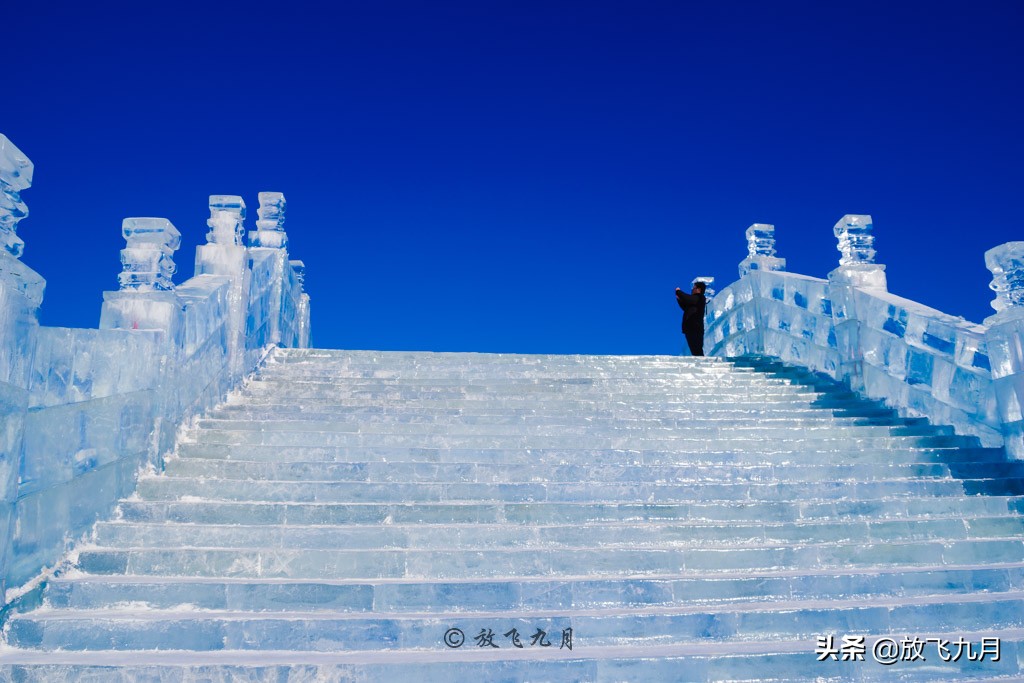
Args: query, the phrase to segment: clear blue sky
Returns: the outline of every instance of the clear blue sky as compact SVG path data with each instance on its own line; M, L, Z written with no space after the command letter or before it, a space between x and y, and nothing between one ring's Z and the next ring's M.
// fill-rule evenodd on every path
M683 344L673 289L704 273L731 283L746 252L743 230L752 222L776 223L779 254L794 272L824 277L839 259L831 227L844 213L870 213L892 292L978 322L992 312L983 251L1005 241L1022 239L1024 6L1021 2L900 3L652 2L474 2L203 3L8 3L2 11L5 70L0 128L36 163L35 185L23 194L32 214L20 226L26 262L49 281L40 318L47 325L96 327L103 290L117 289L122 217L165 216L183 232L176 282L192 275L195 244L205 241L208 194L242 194L254 223L258 191L285 192L292 257L307 262L315 345L343 348L609 353L678 353Z

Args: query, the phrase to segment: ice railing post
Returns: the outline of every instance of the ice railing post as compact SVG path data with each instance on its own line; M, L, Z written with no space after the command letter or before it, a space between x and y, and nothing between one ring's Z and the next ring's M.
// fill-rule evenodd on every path
M986 338L992 377L1006 449L1011 456L1020 459L1024 458L1024 415L1021 410L1024 403L1024 306L1024 241L1005 243L986 252L985 262L993 277L990 288L996 292L996 298L991 304L996 313L984 321L987 327Z
M30 378L30 361L34 354L38 336L38 309L42 301L45 282L42 277L19 260L25 243L15 234L18 222L27 216L28 210L19 193L30 187L34 168L32 162L4 135L0 132L0 596L4 595L13 527L13 514L17 491L25 418L28 407Z
M742 278L752 271L756 270L765 271L785 271L786 260L776 256L774 231L775 225L755 223L748 227L745 233L748 245L748 256L739 265L739 276Z
M232 378L237 381L244 372L245 328L247 298L250 274L246 250L242 243L246 205L239 195L211 195L209 199L210 218L208 222L207 244L198 246L196 252L195 275L214 275L226 277L230 283L228 293L228 313L226 321L228 365Z
M310 297L304 290L305 286L305 263L300 260L290 260L289 265L293 268L300 292L296 314L296 348L309 348L311 344L310 315Z
M258 196L260 205L258 211L257 230L249 232L249 248L253 251L267 250L273 261L273 281L270 300L268 342L282 344L281 322L282 300L284 293L284 284L288 239L284 227L286 208L285 196L279 192L260 192Z
M855 289L866 289L884 292L887 288L885 266L875 262L873 227L871 216L846 214L835 224L833 231L838 241L837 249L841 252L839 267L828 274L835 334L841 363L840 374L854 391L864 391L863 364L863 352L860 336L862 324L853 294Z
M180 233L170 221L164 218L125 218L122 224L122 233L127 247L120 252L123 269L119 276L120 290L104 292L100 326L104 329L157 330L165 332L167 341L173 341L180 323L180 307L171 278L176 269L172 255L180 247Z
M765 354L766 327L760 300L768 286L763 275L785 270L786 261L776 256L773 224L754 223L745 230L748 253L746 258L738 264L739 280L728 286L708 303L705 316L705 350L714 355L741 355L750 353Z

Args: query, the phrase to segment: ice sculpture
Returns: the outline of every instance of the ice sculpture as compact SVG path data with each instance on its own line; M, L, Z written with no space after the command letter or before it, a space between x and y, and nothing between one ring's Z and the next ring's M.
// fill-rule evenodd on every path
M748 244L748 257L739 264L739 276L743 277L752 270L775 271L785 271L786 260L776 256L774 231L776 226L769 224L755 223L748 227L745 234Z
M122 233L128 245L121 252L121 259L124 270L119 276L121 289L148 290L169 290L173 288L172 277L176 269L172 254L180 247L180 233L170 221L164 218L150 218L137 217L123 219Z
M250 246L273 248L282 248L287 246L287 236L284 230L286 199L281 192L259 192L259 198L260 206L258 210L257 230L250 232L249 238Z
M24 243L16 234L17 223L28 215L28 208L20 197L20 193L31 185L34 167L31 161L4 135L0 132L0 247L16 258L20 258L23 252Z

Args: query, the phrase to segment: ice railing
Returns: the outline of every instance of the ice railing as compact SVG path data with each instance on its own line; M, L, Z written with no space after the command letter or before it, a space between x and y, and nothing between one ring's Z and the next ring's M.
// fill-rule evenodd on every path
M958 433L978 436L985 445L1004 446L1012 457L1024 458L1021 404L1024 397L1024 242L1009 242L985 253L986 264L992 273L996 314L977 325L887 292L885 266L875 262L871 216L846 215L833 227L841 254L839 266L823 279L785 272L785 260L775 255L774 226L756 223L747 230L749 256L739 264L739 280L720 291L709 304L706 316L705 346L717 356L767 355L826 374L868 397L880 399L906 416L925 416L935 423L953 425Z
M45 568L61 557L69 543L84 534L96 519L111 512L118 499L133 492L139 468L148 465L160 470L180 424L223 399L258 363L271 346L309 347L309 296L303 292L303 263L289 260L284 228L285 198L279 193L259 193L259 220L243 246L244 200L234 195L211 195L207 242L196 249L195 276L176 286L172 280L181 234L164 218L126 218L121 226L126 245L121 254L120 290L104 292L99 329L41 327L37 315L46 282L20 260L24 244L16 233L17 222L28 214L19 194L31 184L33 165L6 137L0 134L0 477L4 502L0 511L0 584L6 603Z

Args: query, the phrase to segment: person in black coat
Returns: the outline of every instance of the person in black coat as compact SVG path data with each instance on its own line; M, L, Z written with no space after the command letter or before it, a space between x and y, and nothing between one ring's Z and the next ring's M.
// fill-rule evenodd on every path
M694 283L690 294L684 293L678 286L675 291L677 303L684 312L682 324L682 331L686 338L692 356L704 356L703 346L705 309L707 300L705 296L706 284L698 281Z

